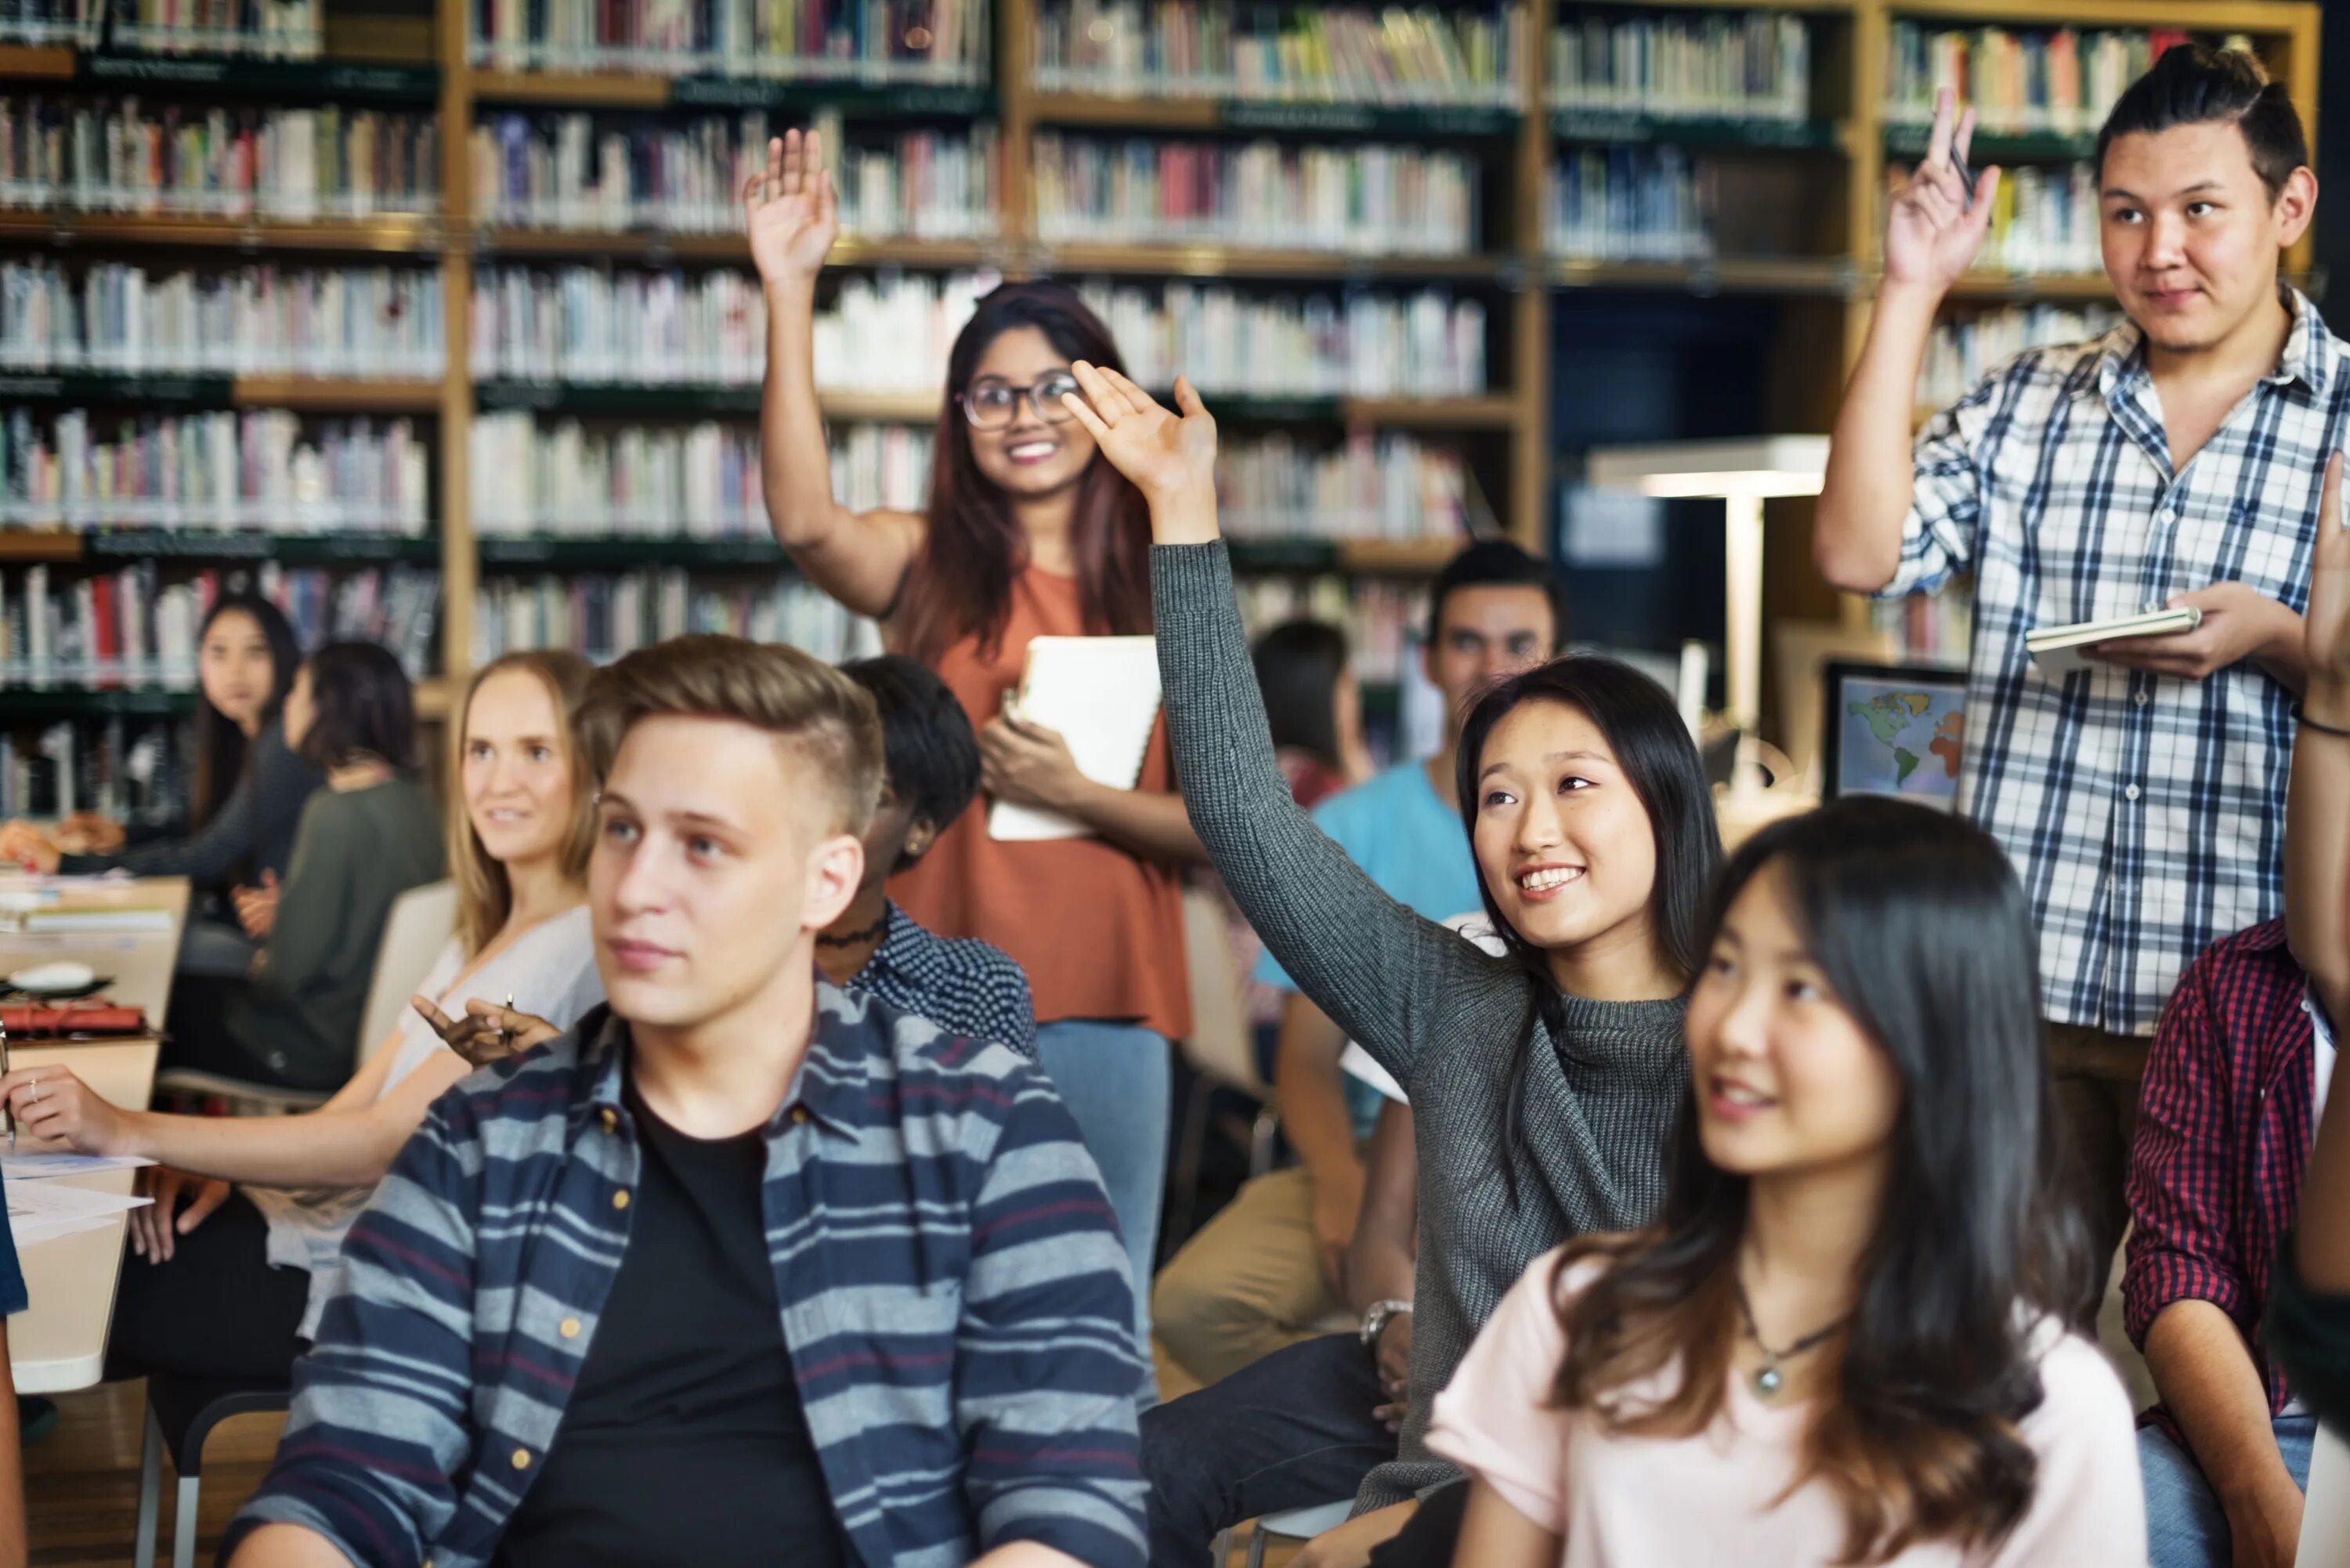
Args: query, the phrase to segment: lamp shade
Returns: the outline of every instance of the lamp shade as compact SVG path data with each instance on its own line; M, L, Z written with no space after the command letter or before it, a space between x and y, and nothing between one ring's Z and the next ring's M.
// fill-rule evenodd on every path
M1649 445L1594 448L1588 454L1585 479L1595 487L1632 491L1661 498L1712 498L1814 495L1820 492L1829 445L1828 437L1806 435L1776 435L1725 441L1676 442Z

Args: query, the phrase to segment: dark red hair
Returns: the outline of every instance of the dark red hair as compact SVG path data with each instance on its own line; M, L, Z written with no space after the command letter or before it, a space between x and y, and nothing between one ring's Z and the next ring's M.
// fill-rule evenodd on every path
M973 635L988 649L999 643L1008 618L1013 581L1026 564L1026 542L1004 493L977 468L961 405L950 395L939 415L925 542L908 576L895 618L901 649L926 665L934 665L949 646ZM1150 630L1148 514L1141 493L1097 453L1077 481L1072 539L1085 629L1089 634L1136 634ZM1058 355L1124 370L1108 329L1070 287L1047 282L1003 285L983 298L951 348L947 390L957 395L966 389L985 349L1003 333L1025 327L1040 330Z

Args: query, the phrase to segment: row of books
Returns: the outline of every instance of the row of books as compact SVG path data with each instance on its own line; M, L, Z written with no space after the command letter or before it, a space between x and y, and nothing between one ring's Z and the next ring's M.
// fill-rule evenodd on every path
M1664 144L1583 148L1564 151L1549 171L1544 218L1545 244L1553 254L1575 259L1645 262L1690 262L1714 254L1712 170L1676 146Z
M316 58L323 40L320 0L15 0L0 16L0 43L98 47L164 54L195 53L291 59Z
M161 582L154 563L142 561L111 573L56 576L45 564L0 574L0 687L88 686L186 690L196 683L198 632L205 608L223 589L223 574L211 570ZM255 587L285 612L300 645L309 649L338 640L374 641L393 651L414 680L430 669L441 587L437 571L399 565L338 571L321 567L286 568L269 562L255 574Z
M1459 397L1486 392L1488 315L1484 303L1434 286L1402 295L1357 290L1342 295L1255 294L1227 285L1174 281L1149 286L1088 280L1078 290L1112 334L1130 376L1146 387L1167 389L1182 372L1201 390L1268 396Z
M0 260L0 358L12 370L431 379L442 375L445 350L441 277L430 270L380 266L284 267L257 263L225 270L152 270L142 265L97 262L76 268L36 257L28 261Z
M1977 111L1979 128L1994 132L2078 135L2095 131L2121 93L2169 46L2189 40L2184 32L2161 29L2076 30L2069 27L2020 32L2001 27L1944 28L1897 18L1891 24L1888 50L1887 119L1890 123L1921 125L1931 121L1938 92L1947 88Z
M474 199L480 214L494 223L545 229L613 231L643 228L675 234L736 234L745 223L742 194L747 177L765 165L770 124L764 111L733 117L707 116L666 125L583 113L490 115L473 129L471 142ZM860 237L970 238L994 232L1000 184L998 136L993 124L979 123L959 131L912 129L874 144L846 141L836 112L815 116L839 198L843 229Z
M19 405L0 421L0 529L121 526L234 530L424 533L430 503L427 449L407 419L328 419L307 425L291 410L260 409L108 420L74 408L44 419Z
M1338 627L1348 635L1350 669L1360 681L1380 683L1399 680L1428 615L1427 587L1374 578L1353 579L1329 575L1305 577L1249 574L1234 581L1238 613L1252 639L1284 622L1295 619L1321 620Z
M1970 649L1972 597L1967 579L1960 578L1932 595L1912 595L1898 599L1871 601L1871 626L1878 631L1891 635L1906 659L1956 666L1965 664Z
M706 75L784 81L973 85L984 83L992 34L991 11L986 0L473 0L471 56L474 65L506 70L615 71L669 76Z
M1407 540L1462 535L1469 521L1469 489L1462 456L1457 446L1425 442L1405 433L1354 432L1334 446L1316 446L1277 431L1252 440L1221 442L1217 464L1220 518L1224 530L1234 537Z
M0 731L0 819L62 817L78 811L96 811L130 828L165 828L185 809L191 785L192 735L187 724L168 717L128 718L117 714L94 722L62 721L35 732Z
M1546 75L1550 104L1554 109L1678 119L1706 117L1796 122L1811 116L1809 24L1792 14L1761 13L1698 16L1615 16L1590 14L1552 29Z
M473 526L483 536L605 537L612 535L718 539L769 537L754 427L704 421L683 426L586 427L574 419L541 423L525 411L483 413L471 427ZM833 494L851 511L921 509L931 477L932 433L929 427L861 422L837 424L828 431Z
M501 577L484 583L475 596L472 655L476 668L510 651L549 647L569 648L600 663L662 640L692 633L717 633L790 644L831 662L881 652L879 632L871 621L853 615L812 585L764 569L738 583L723 584L672 568L649 568L624 574L571 574L528 578Z
M1242 5L1213 0L1045 0L1037 18L1034 78L1040 89L1159 98L1211 97L1251 100L1514 107L1520 103L1515 62L1523 57L1524 11L1513 3L1386 8Z
M592 384L733 386L758 385L765 367L764 300L754 275L731 270L613 272L582 265L550 269L500 265L477 273L473 304L472 365L476 379ZM974 300L995 286L993 274L969 273L845 275L834 302L818 314L814 343L818 386L864 391L937 391L951 341L972 313Z
M2123 320L2119 310L2106 305L2081 309L2042 304L2026 306L2009 306L1936 326L1919 379L1917 400L1919 409L1939 409L1960 400L1993 369L2029 349L2050 345L2078 343L2100 337Z
M1042 131L1034 138L1032 172L1038 236L1046 243L1213 243L1381 255L1460 255L1474 250L1479 235L1479 164L1470 155L1406 145L1303 146L1263 140L1239 145L1133 138L1112 140Z
M135 98L67 99L37 96L0 99L0 206L224 218L338 219L432 212L437 208L440 179L437 124L430 114L326 108L188 107Z
M1996 193L1991 231L1975 262L1977 268L2022 275L2094 274L2103 270L2098 189L2095 164L2084 162L2068 165L2025 165L2004 171Z

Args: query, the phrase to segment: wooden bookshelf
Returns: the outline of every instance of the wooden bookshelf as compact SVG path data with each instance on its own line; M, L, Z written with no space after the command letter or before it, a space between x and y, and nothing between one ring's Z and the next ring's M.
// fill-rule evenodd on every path
M1510 535L1536 549L1546 543L1556 470L1550 447L1550 306L1559 291L1762 295L1785 300L1789 320L1770 399L1780 427L1824 429L1869 318L1887 161L1914 154L1920 133L1887 114L1887 55L1894 22L2134 28L2250 35L2289 89L2315 140L2319 6L2263 0L1610 0L1603 10L1797 13L1813 20L1813 111L1800 119L1693 119L1561 107L1545 78L1551 27L1584 9L1565 0L1528 0L1514 108L1335 105L1037 90L1031 81L1039 0L994 0L993 81L898 86L485 68L470 65L470 0L435 0L430 22L328 17L328 61L252 62L213 75L200 63L150 75L76 49L0 46L0 80L55 90L221 97L331 92L432 104L440 124L443 191L432 214L314 223L103 213L0 211L0 247L106 257L179 250L217 257L412 258L439 269L448 369L439 381L310 381L281 378L141 378L114 389L163 405L198 396L233 406L427 415L437 440L437 527L426 542L367 535L186 540L179 549L259 551L286 561L439 560L442 674L420 691L420 711L442 714L470 672L474 588L483 573L656 559L722 570L783 570L781 554L764 541L476 540L471 522L470 437L476 410L507 406L583 413L751 412L757 389L525 389L473 381L469 340L473 269L501 261L748 266L739 234L584 233L485 225L472 189L470 134L480 109L724 113L763 108L778 128L822 109L857 123L993 121L1003 147L996 233L982 239L843 239L832 256L838 268L994 269L1009 276L1253 279L1268 290L1440 285L1489 300L1491 391L1459 400L1211 398L1229 421L1455 432L1482 454L1475 469ZM1030 175L1035 138L1043 130L1470 147L1483 163L1483 231L1471 255L1390 256L1216 244L1042 244ZM1592 143L1671 143L1736 163L1800 161L1818 204L1791 246L1677 264L1565 259L1548 253L1544 213L1550 176L1568 150ZM1452 542L1251 541L1238 550L1263 569L1414 576L1440 566ZM168 553L163 536L121 529L87 537L0 533L0 560L99 561ZM1772 531L1773 613L1835 616L1839 603L1809 572L1807 529ZM1955 291L1960 302L2090 302L2108 297L2105 278L1981 273ZM938 391L827 394L830 418L923 424L938 417ZM2073 136L1983 137L1975 161L2073 160L2085 140ZM2290 265L2308 272L2306 241Z

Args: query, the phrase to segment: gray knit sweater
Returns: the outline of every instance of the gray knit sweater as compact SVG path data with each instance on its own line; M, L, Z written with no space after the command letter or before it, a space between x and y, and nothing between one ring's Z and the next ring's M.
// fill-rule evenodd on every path
M1154 547L1152 571L1158 649L1176 766L1191 821L1242 910L1298 987L1399 1080L1415 1111L1420 1223L1409 1415L1396 1460L1371 1472L1357 1499L1357 1512L1386 1506L1458 1476L1423 1443L1432 1401L1503 1295L1534 1258L1577 1233L1632 1229L1650 1220L1662 1197L1665 1144L1687 1080L1680 1001L1601 1003L1564 996L1562 1037L1536 1021L1538 983L1513 961L1491 957L1388 897L1295 806L1278 768L1234 597L1224 545ZM1507 1083L1530 1021L1537 1032L1528 1064L1523 1138L1510 1142L1505 1130ZM1515 1168L1515 1197L1501 1174L1496 1151Z

